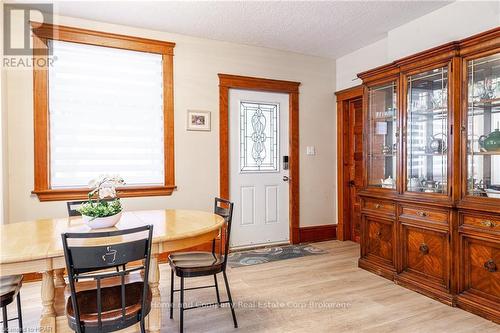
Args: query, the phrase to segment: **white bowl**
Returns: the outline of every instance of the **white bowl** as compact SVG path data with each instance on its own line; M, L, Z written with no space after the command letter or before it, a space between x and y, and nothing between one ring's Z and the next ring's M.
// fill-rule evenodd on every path
M105 217L98 217L98 218L82 215L82 218L85 224L89 226L89 227L93 229L108 228L113 226L117 224L121 218L122 212L120 212L116 214L111 216Z

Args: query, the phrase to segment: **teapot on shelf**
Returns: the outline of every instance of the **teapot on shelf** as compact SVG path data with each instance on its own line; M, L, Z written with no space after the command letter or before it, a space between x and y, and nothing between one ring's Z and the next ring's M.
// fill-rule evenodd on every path
M499 124L497 121L497 127L494 131L487 135L484 135L480 136L478 141L480 146L481 150L489 152L496 151L500 151L500 135Z
M422 179L418 177L413 177L408 180L408 186L410 190L415 191L420 191L422 188Z
M440 133L433 135L429 138L430 140L427 149L429 153L443 153L447 151L446 140L447 139L445 134L443 133Z
M389 177L385 179L380 179L382 188L394 188L395 182L395 181L390 175Z

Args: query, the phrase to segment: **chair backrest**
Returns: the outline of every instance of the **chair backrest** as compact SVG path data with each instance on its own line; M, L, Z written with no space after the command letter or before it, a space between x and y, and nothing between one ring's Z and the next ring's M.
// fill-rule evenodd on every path
M67 202L67 206L68 216L72 217L73 216L80 216L81 214L77 210L82 204L86 202L87 201L69 201L71 202Z
M226 226L225 231L221 235L221 244L220 251L221 257L223 254L223 266L226 266L229 249L229 245L232 219L234 203L227 200L216 197L214 205L214 213L224 218L226 222ZM224 245L224 250L222 254L222 245Z
M125 322L125 276L135 271L144 270L143 279L143 289L141 309L141 318L144 318L148 287L148 279L153 229L153 225L149 225L130 229L105 232L71 233L65 233L61 234L71 292L72 305L75 316L76 323L81 323L76 291L75 282L87 279L96 280L98 326L101 327L102 319L101 280L116 277L121 277L121 292L122 318ZM131 268L126 269L126 264L135 261L142 261L142 265L135 265ZM105 245L106 239L111 240L113 241ZM113 271L105 270L109 268L117 268ZM79 326L80 331L84 331L83 327Z

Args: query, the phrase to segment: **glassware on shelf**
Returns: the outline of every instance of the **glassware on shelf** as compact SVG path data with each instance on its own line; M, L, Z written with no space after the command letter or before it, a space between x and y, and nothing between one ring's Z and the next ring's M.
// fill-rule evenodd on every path
M369 88L368 97L368 145L368 187L395 189L396 185L396 180L397 160L396 156L397 138L397 107L396 98L397 86L395 81L389 83Z
M444 133L449 133L448 126L448 66L415 74L407 77L407 121L406 125L407 133L406 139L407 155L406 172L407 178L406 191L413 192L440 193L447 194L448 160L448 136Z
M500 199L500 53L467 61L468 98L467 115L467 195Z

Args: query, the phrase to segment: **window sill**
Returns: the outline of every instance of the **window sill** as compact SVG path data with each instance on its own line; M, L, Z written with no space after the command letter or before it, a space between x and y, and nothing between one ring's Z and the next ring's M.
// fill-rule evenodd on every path
M85 188L81 188L77 189L60 189L38 190L33 190L32 194L36 194L40 202L49 201L57 201L80 200L84 200L88 198L89 189ZM165 186L153 186L131 187L117 189L117 194L119 198L134 197L163 196L169 196L176 189L176 185L167 185Z

